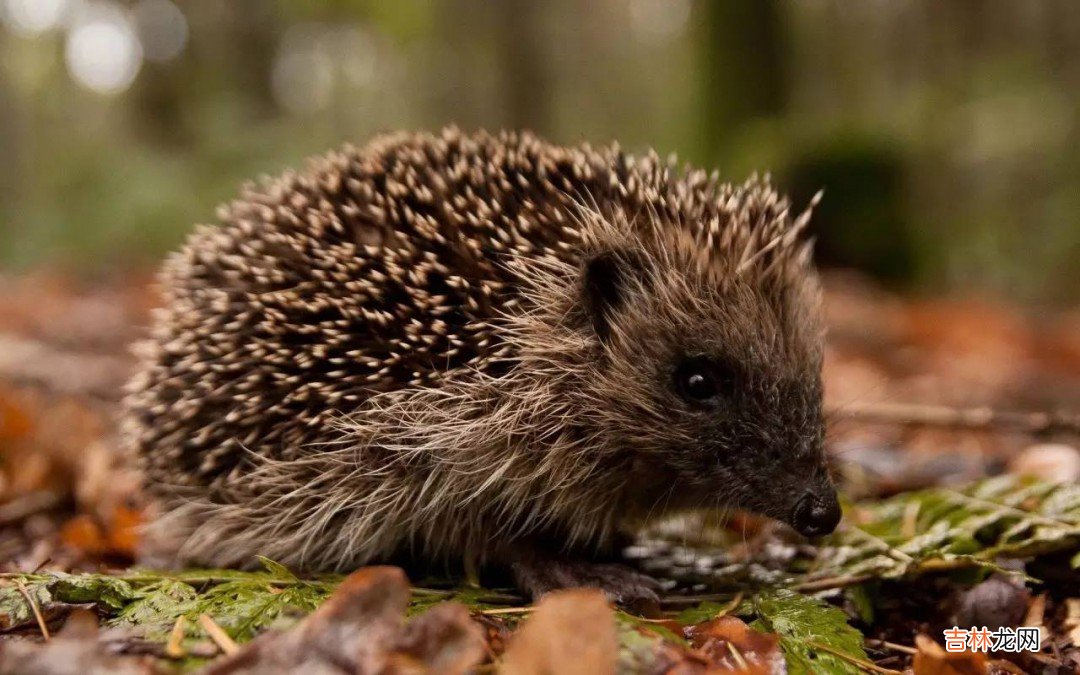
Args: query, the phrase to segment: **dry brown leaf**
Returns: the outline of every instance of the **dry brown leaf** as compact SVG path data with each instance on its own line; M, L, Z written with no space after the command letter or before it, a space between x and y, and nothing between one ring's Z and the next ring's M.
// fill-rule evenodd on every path
M1019 315L1002 306L977 300L938 300L909 303L908 308L908 341L925 351L931 370L941 376L943 380L1000 390L1017 379L1033 355L1033 337L1031 329Z
M79 514L66 521L60 531L61 542L89 557L111 556L134 559L138 545L138 532L144 518L141 511L122 505L112 510L103 524L89 514Z
M1067 635L1073 646L1080 647L1080 598L1070 598L1065 600L1066 608L1066 616L1063 623L1063 627L1068 631Z
M940 645L932 639L924 635L917 635L915 639L916 652L913 662L913 670L915 675L984 675L988 669L988 663L985 655L977 652L948 652Z
M267 674L311 672L362 675L403 675L407 673L462 675L475 667L484 655L482 631L471 619L463 606L452 602L439 605L406 624L402 622L409 598L408 580L400 569L391 567L369 567L354 573L344 580L335 593L312 614L288 632L266 632L227 658L211 664L204 672L208 675Z
M114 511L108 525L107 534L107 540L111 551L115 554L134 559L139 542L139 532L144 520L144 515L142 511L125 506L119 506Z
M1048 362L1048 366L1067 373L1080 374L1080 310L1074 309L1060 315L1053 321L1052 325L1037 334L1043 348L1043 357Z
M403 673L407 671L405 664L417 664L421 666L420 672L450 675L462 675L470 671L484 656L482 629L471 619L468 611L463 605L455 603L441 603L408 622L391 657L391 664Z
M28 641L7 641L0 644L0 675L86 675L90 673L108 673L112 675L145 675L158 672L151 657L119 656L111 652L109 645L99 637L96 615L86 610L79 610L72 613L66 622L63 629L48 642L40 643Z
M785 660L780 650L778 636L752 630L746 623L736 617L728 615L690 627L685 633L692 646L707 657L713 666L708 673L736 673L750 675L770 675L785 672Z
M1033 598L1028 606L1026 614L1024 617L1022 625L1026 627L1040 627L1044 625L1046 602L1047 598L1045 592Z
M602 675L615 672L618 646L614 614L601 592L593 589L574 589L552 593L544 597L538 605L536 611L512 637L499 671L505 675Z
M23 405L8 393L0 390L0 443L23 439L33 431L33 423L29 414Z
M88 514L79 514L67 521L61 529L61 541L68 546L90 556L99 556L105 554L108 549L107 539L100 526Z
M110 463L115 459L110 451L98 442L105 432L107 422L101 411L90 409L75 400L51 397L37 391L8 387L0 382L0 470L3 474L5 490L2 497L10 498L38 490L47 490L67 496L74 496L90 462L99 461L99 457L107 456ZM116 485L116 473L112 472L105 479L105 484Z

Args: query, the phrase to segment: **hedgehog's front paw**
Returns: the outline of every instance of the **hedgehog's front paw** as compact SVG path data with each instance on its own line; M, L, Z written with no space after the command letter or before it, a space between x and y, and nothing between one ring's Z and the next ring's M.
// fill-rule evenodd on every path
M651 577L621 564L563 560L546 558L535 558L511 563L511 570L520 589L536 600L547 592L564 588L591 587L601 589L610 600L644 614L652 614L659 610L659 599L660 583Z

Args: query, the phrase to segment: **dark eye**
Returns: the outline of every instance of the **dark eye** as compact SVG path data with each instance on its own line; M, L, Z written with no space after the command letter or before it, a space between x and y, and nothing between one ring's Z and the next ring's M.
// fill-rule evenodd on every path
M686 374L683 379L682 388L687 397L699 400L703 400L711 398L717 394L717 388L710 374L702 372L693 371Z
M723 369L719 368L711 359L700 357L694 357L683 360L676 369L674 386L680 396L689 401L701 403L711 402L721 394L721 390L729 385L731 378L724 375Z

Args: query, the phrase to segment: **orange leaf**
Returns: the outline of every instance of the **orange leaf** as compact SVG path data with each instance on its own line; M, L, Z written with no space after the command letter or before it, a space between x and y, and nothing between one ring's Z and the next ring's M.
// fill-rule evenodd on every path
M142 511L119 505L114 511L108 525L107 537L110 550L114 553L134 558L139 540L138 533L144 519Z
M686 635L693 647L705 655L717 667L709 672L728 673L738 673L748 675L767 675L772 672L784 672L784 660L779 648L779 637L774 634L759 632L751 629L746 623L734 616L724 616L687 628Z
M948 652L935 641L924 635L916 635L915 642L917 650L913 663L913 668L915 675L983 675L987 672L988 666L986 656L980 653L967 651L963 652Z
M614 613L598 589L572 589L550 593L540 601L535 612L513 636L505 653L501 671L505 675L597 675L616 672L618 648Z
M61 530L61 540L67 545L78 550L91 555L100 555L106 552L109 548L107 540L98 524L88 515L82 514L74 517L64 524Z
M0 441L15 440L27 437L33 429L33 422L25 409L10 397L0 394Z

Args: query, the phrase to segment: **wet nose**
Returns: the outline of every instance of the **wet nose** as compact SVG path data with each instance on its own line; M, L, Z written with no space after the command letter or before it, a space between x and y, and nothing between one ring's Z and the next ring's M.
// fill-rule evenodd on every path
M798 532L807 537L814 537L830 533L836 528L841 516L841 510L835 494L831 493L823 496L812 492L807 492L797 502L792 515L792 525Z

